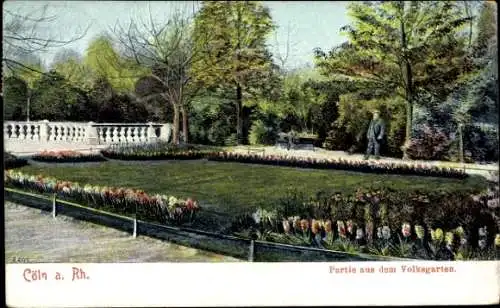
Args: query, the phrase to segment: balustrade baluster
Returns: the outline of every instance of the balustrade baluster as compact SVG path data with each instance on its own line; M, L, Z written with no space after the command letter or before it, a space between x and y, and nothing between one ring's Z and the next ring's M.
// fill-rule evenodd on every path
M137 127L131 127L131 136L130 140L132 143L136 143L137 141Z
M147 127L143 127L142 130L143 133L142 142L147 142Z
M38 140L42 139L40 137L40 125L35 125L34 140Z
M129 143L130 137L130 127L124 127L123 129L124 137L124 141L125 143Z
M56 141L57 139L57 135L59 132L59 130L57 126L56 125L52 125L54 126L51 126L52 135L50 136L52 141Z
M83 141L85 140L86 131L87 130L83 127L78 128L80 129L80 140Z
M19 139L24 140L26 139L26 134L25 129L26 131L26 126L23 124L20 125L19 135Z
M15 132L14 134L16 139L20 139L20 125L17 125L16 123L15 128Z
M110 133L109 131L109 127L104 127L102 128L104 131L104 143L109 143L110 140L109 139Z
M62 125L63 129L63 133L61 137L62 137L62 141L66 141L68 136L68 126L64 125Z
M110 129L110 140L112 144L116 142L116 127L112 127L108 128Z
M122 133L123 127L117 127L115 131L116 133L116 139L118 143L120 143L124 140L122 140L123 131Z
M27 139L29 140L33 140L34 138L33 139L34 131L34 125L30 124L28 124L27 129Z
M105 142L104 137L104 129L101 127L96 127L97 133L98 131L99 140L99 144Z
M142 127L138 127L136 128L137 132L137 136L136 141L137 143L141 143L142 141Z

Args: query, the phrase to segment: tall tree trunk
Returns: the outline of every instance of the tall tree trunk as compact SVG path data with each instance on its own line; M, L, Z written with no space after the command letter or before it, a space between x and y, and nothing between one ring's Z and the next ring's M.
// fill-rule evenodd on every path
M179 124L180 116L179 107L177 104L173 104L174 115L173 120L173 135L172 139L174 144L179 144Z
M29 123L30 119L30 115L31 101L31 91L28 87L27 92L27 120Z
M181 109L182 116L183 136L183 141L184 143L188 143L189 128L188 127L188 113L185 106L182 106Z
M413 92L412 73L412 69L407 54L403 54L403 62L405 86L406 112L406 127L405 142L403 148L403 159L409 159L408 154L407 148L412 137L413 103ZM404 53L407 49L407 39L405 31L404 19L404 1L401 2L402 7L401 28L401 45Z
M243 114L242 110L243 108L243 104L242 99L243 101L242 93L242 89L240 85L237 85L236 90L236 100L237 120L237 144L239 145L243 143Z

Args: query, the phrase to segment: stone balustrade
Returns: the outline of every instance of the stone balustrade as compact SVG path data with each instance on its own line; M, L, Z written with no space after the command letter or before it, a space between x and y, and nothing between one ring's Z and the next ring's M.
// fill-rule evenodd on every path
M103 145L123 143L146 143L160 141L169 142L171 136L172 128L172 124L144 123L98 123L90 122L86 123L82 122L51 122L47 120L26 122L8 121L4 122L4 141L36 141L44 143L61 141L65 142L78 143L92 145Z

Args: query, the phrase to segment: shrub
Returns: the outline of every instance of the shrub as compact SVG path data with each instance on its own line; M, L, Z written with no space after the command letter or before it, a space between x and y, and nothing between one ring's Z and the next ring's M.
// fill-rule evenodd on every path
M56 163L69 162L85 162L104 161L105 159L99 154L85 154L74 151L44 151L32 156L32 160L43 162L52 162Z
M416 136L410 142L408 149L408 154L412 159L429 160L444 160L451 146L451 140L443 130L437 127L424 124L419 129Z
M274 145L276 141L277 135L275 130L271 127L267 127L262 120L259 119L254 121L250 129L249 138L249 143L252 145Z
M9 153L5 152L4 153L4 169L11 169L20 167L24 166L28 164L28 161L25 159L19 158Z
M101 151L101 154L105 157L113 159L128 160L153 160L176 159L197 159L204 158L208 153L219 150L218 147L187 144L182 144L176 145L164 142L160 142L156 143L152 143L131 145L114 145Z

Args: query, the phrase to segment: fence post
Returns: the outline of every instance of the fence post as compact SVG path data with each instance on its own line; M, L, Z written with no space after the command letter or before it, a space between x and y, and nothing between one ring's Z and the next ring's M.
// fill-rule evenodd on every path
M253 239L252 239L250 243L249 251L249 255L248 260L250 262L254 262L254 251L255 243Z
M43 120L40 124L39 136L39 140L45 142L47 142L49 139L49 121L47 120ZM52 133L54 133L53 131Z
M137 218L134 218L133 225L133 238L136 238L137 236Z
M159 138L161 141L168 142L170 141L170 139L172 132L172 126L170 123L166 123L162 125L160 129L160 136Z
M95 145L99 144L99 140L98 136L97 129L94 125L95 123L91 121L87 123L87 125L85 133L85 140L88 145Z
M52 214L53 218L56 218L57 213L56 212L56 193L53 194L52 203Z
M148 125L147 129L148 141L151 143L153 143L157 141L158 139L157 135L156 137L156 132L154 127L153 126L154 123L150 122L148 122L147 125ZM160 132L161 134L161 131Z

